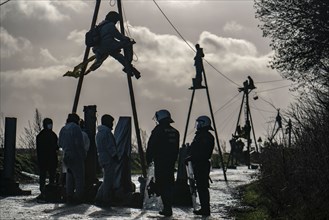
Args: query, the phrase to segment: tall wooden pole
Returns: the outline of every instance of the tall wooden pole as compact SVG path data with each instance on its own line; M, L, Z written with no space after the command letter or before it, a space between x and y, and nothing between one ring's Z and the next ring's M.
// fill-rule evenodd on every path
M191 112L192 108L193 102L195 91L195 89L193 89L192 95L189 108L187 120L186 124L185 129L183 140L183 145L185 144L187 133L189 122Z
M217 129L216 125L212 108L210 97L209 91L207 83L206 75L204 70L203 68L203 73L206 89L208 101L209 106L212 119L214 129L216 140L216 142L218 149L221 160L221 164L225 181L227 181L226 172L226 170L223 158L222 152L220 148L219 142Z
M249 113L250 109L249 108L249 89L247 89L245 90L246 102L246 125L244 125L248 127L247 130L247 163L249 170L250 168L250 149L251 143L250 134L250 130L251 126L249 118L250 114Z
M84 74L86 70L88 57L89 57L90 47L87 46L85 50L84 59L83 58L83 63L85 63L82 68L81 71L78 83L76 92L73 106L72 111L72 113L76 113L79 101L81 91L82 87L83 80L84 78ZM93 17L90 30L91 29L96 25L96 23L100 6L101 2L101 0L96 0L96 3Z
M137 141L138 149L142 171L143 176L145 179L147 175L146 170L144 155L144 151L142 147L142 144L141 139L139 126L137 113L135 101L134 92L131 77L128 73L127 76L127 78L130 96L132 109L133 116L135 128L136 135ZM122 11L121 0L117 0L118 10L118 11L120 15L120 30L122 35L125 35L123 19L122 15Z

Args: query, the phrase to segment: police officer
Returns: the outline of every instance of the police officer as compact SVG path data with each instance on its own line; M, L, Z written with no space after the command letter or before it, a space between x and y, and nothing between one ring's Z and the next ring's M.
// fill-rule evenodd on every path
M154 160L155 174L155 181L157 192L161 197L163 204L163 210L158 213L161 215L168 216L172 216L173 191L174 183L174 169L176 160L177 160L179 148L179 132L174 128L170 124L174 122L171 117L170 112L164 109L156 112L155 114L155 118L157 122L157 126L153 130L149 139L146 152L146 158L148 165Z
M213 129L211 126L211 121L208 116L199 116L196 121L196 126L197 130L193 141L190 146L190 152L189 157L185 160L190 160L192 162L197 189L201 206L201 209L193 211L195 215L210 216L210 196L208 188L209 188L210 161L214 146L214 136L208 131Z

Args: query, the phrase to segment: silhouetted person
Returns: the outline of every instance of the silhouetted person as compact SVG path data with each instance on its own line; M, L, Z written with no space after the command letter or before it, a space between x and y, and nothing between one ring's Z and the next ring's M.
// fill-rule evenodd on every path
M156 112L155 117L158 124L156 126L152 131L151 135L148 142L146 153L146 160L149 165L154 160L154 166L155 182L158 196L160 194L163 204L163 210L158 213L165 216L171 216L172 214L173 193L174 183L174 171L175 163L177 159L179 150L179 132L169 124L174 123L168 110L160 110Z
M137 79L141 76L137 69L134 68L131 63L133 58L133 46L132 46L135 42L130 39L130 38L125 36L121 34L115 26L120 19L120 15L114 11L110 11L106 16L105 20L100 23L100 43L92 49L96 56L95 62L92 65L86 72L86 74L99 68L104 61L106 60L109 55L117 60L124 66L124 70L127 74L131 75L135 75ZM121 53L121 49L124 49L126 57Z
M202 78L202 74L204 70L203 64L203 60L202 58L204 57L203 48L201 48L199 44L196 44L195 46L196 50L196 54L194 58L194 65L196 69L196 75L194 79L193 80L193 87L194 89L203 88L202 84L201 86Z
M249 76L248 77L248 89L250 89L251 90L256 88L254 84L254 83L253 79Z
M243 83L243 87L239 87L238 90L239 92L244 91L244 93L248 92L249 86L248 80L245 80Z
M279 110L278 111L276 118L276 122L278 123L278 129L281 128L282 128L282 118L281 118Z
M80 119L78 115L74 113L69 114L67 119L66 124L60 131L59 138L59 145L63 150L64 154L63 161L67 169L66 178L66 195L68 203L81 203L84 197L85 173L84 165L86 156L86 152L84 148L83 136L79 124Z
M43 121L43 128L37 136L36 139L36 143L37 155L39 171L39 181L40 189L41 193L38 199L45 199L45 187L47 172L49 176L49 184L55 185L57 164L58 162L57 156L57 152L59 148L57 144L58 142L58 138L56 134L52 131L53 123L50 118L45 118Z
M208 116L199 116L196 121L196 126L197 130L194 137L193 141L190 146L190 155L186 159L187 161L191 161L193 166L194 174L195 179L201 207L201 209L193 211L195 215L210 216L210 203L209 184L209 180L210 168L211 164L210 161L214 146L214 139L213 135L208 131L213 129L211 126L211 121Z
M110 115L106 114L102 116L101 121L102 125L98 126L98 131L96 135L96 144L98 155L98 160L103 172L103 181L101 185L98 190L95 201L96 205L100 206L109 207L114 198L114 194L115 166L117 164L118 160L117 150L115 138L112 132L114 118Z

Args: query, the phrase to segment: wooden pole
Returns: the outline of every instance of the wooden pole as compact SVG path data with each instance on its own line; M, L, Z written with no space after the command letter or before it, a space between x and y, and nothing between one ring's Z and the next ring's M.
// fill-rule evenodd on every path
M87 65L88 65L87 61L89 56L90 49L91 48L87 46L85 50L85 52L83 62L84 64L81 70L81 71L77 87L75 97L73 106L72 111L72 113L76 113L79 101L81 91L82 87L83 80L84 78L84 74L86 70ZM101 2L101 0L96 0L96 3L93 17L90 29L92 29L96 24L97 19L100 6Z
M186 141L187 132L189 123L190 116L192 108L193 102L195 91L195 89L193 89L192 95L190 103L188 115L186 124L185 129L183 140L183 143L182 144L184 145Z
M16 180L14 178L15 168L15 164L16 144L16 128L17 120L16 118L12 118L6 117L5 120L5 133L4 154L4 178L12 180Z
M250 114L249 116L249 89L247 89L245 90L246 102L246 125L244 126L248 126L247 135L247 161L248 169L250 169L250 144L251 146L250 132L251 124L249 118Z
M206 75L204 70L203 69L203 73L206 89L208 101L209 106L212 119L214 130L215 132L216 142L218 149L221 160L221 164L224 176L225 181L227 181L225 165L223 160L223 156L220 148L218 136L217 129L216 125L212 108L210 97L209 91L207 83Z
M138 149L142 171L143 176L145 179L147 175L145 162L144 155L144 151L142 147L142 144L141 139L139 126L137 113L135 101L134 92L131 77L128 73L127 75L127 78L129 90L130 97L132 109L133 116L135 128L136 135L137 141ZM121 0L117 0L118 9L120 16L120 30L122 35L125 35L123 19L122 15L122 11Z

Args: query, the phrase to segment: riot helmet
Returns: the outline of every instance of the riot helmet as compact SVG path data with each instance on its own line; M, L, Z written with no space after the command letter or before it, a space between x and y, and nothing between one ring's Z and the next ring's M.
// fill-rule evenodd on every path
M211 126L211 121L209 117L204 115L203 116L199 116L196 120L196 126L197 130L204 129L204 128L210 130L214 130Z
M157 111L155 114L155 118L158 123L163 122L161 121L165 121L171 123L173 123L174 122L171 117L171 115L169 111L165 109L164 109Z

